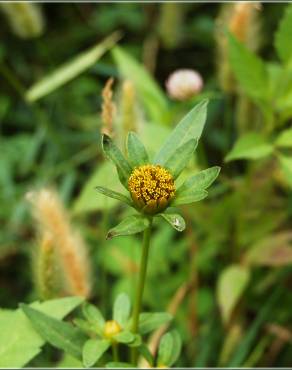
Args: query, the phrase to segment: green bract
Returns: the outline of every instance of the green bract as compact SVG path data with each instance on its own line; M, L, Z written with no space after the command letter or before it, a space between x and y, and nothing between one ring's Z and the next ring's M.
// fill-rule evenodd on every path
M114 228L109 231L107 238L111 238L117 236L134 234L145 230L149 225L151 218L155 216L160 216L168 222L176 230L181 231L185 230L185 223L182 217L169 207L196 202L205 198L208 194L206 190L218 176L220 168L216 166L200 172L187 179L181 186L176 189L175 181L187 165L195 150L206 120L207 106L208 101L204 100L195 106L179 123L171 133L151 162L143 144L135 133L129 132L127 140L127 159L107 134L102 136L102 148L106 156L115 164L120 181L130 195L125 195L100 186L96 188L102 194L121 201L134 208L139 214L129 216Z

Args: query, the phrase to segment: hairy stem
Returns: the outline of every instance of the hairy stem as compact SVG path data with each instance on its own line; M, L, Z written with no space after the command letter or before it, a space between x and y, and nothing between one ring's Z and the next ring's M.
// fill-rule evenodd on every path
M150 219L150 223L148 227L144 232L143 239L142 253L140 267L137 290L136 293L136 298L133 311L133 322L132 331L135 335L138 331L139 321L139 317L141 310L143 293L145 284L147 268L148 257L150 242L152 223L152 219ZM134 366L137 362L137 350L134 346L132 349L132 363Z

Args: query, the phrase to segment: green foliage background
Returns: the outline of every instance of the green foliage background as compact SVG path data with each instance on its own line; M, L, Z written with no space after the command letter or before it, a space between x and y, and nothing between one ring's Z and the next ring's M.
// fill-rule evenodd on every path
M121 85L124 78L130 79L136 88L136 120L134 126L148 150L154 154L172 128L194 105L206 97L210 99L207 122L195 156L189 167L194 171L213 166L222 166L220 177L212 188L208 199L181 209L187 224L187 230L179 235L166 224L157 222L151 250L144 305L148 311L165 311L180 289L186 285L187 291L175 312L173 326L177 328L183 340L183 348L177 366L197 367L210 366L260 366L287 367L292 365L291 225L292 203L292 130L292 44L291 40L292 8L286 4L263 4L260 12L260 45L256 53L225 30L222 34L229 46L228 64L234 80L234 89L228 92L220 82L219 73L224 64L217 51L219 47L217 18L224 4L183 4L47 4L41 5L45 24L42 34L33 38L18 37L10 25L21 21L22 13L16 9L10 19L1 14L0 69L0 298L0 327L7 325L6 316L14 314L22 321L17 309L19 301L29 303L38 299L32 275L31 256L35 247L35 226L24 194L41 186L54 185L88 244L93 272L93 288L91 300L108 316L117 293L127 292L132 298L140 251L140 238L132 236L105 241L106 233L128 212L118 202L99 195L94 188L98 185L120 190L112 165L104 160L100 147L102 88L109 77L115 77L115 99L118 109L115 125L117 139L122 148L125 135L121 110ZM165 81L170 73L179 68L194 68L202 74L205 88L199 95L185 102L177 102L169 99L165 90ZM45 345L43 352L29 362L30 366L75 366L74 361ZM26 350L37 354L41 345L37 337L35 344ZM74 302L68 310L54 315L59 318L74 308Z

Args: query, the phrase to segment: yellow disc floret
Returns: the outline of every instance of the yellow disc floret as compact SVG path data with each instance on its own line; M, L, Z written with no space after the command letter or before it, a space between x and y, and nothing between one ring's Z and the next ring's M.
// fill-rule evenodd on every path
M143 165L134 169L128 181L128 187L134 202L138 208L143 209L143 212L150 214L154 214L163 211L175 194L175 190L174 181L172 176L167 169L164 168L159 165Z
M114 336L121 332L121 328L119 324L114 320L108 320L110 321L106 321L104 328L104 336L109 339L110 339Z

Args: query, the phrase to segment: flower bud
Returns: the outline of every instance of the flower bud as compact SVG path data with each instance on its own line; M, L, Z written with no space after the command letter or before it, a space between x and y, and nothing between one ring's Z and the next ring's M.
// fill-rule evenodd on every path
M188 69L182 69L174 72L169 76L166 82L166 86L168 94L171 98L182 101L186 100L200 93L203 87L203 80L200 74L194 70Z
M108 320L110 321L106 321L104 329L104 336L109 339L110 339L114 336L121 332L121 328L119 324L114 320Z

